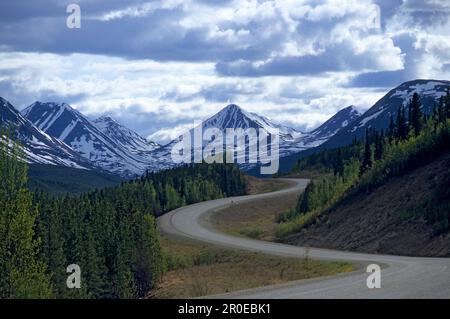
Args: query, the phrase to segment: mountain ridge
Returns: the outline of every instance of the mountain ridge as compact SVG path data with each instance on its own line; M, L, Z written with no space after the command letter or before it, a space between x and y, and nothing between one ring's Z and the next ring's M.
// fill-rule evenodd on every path
M21 114L11 103L0 96L0 126L7 129L15 128L12 133L14 138L18 138L21 143L20 147L27 157L26 160L29 163L58 165L86 169L92 168L92 164L84 159L69 146L63 142L47 134L38 128L24 117Z
M26 118L50 135L65 142L84 157L93 163L97 167L116 174L129 177L141 175L146 169L146 164L144 160L132 154L119 145L119 143L100 130L97 126L81 113L65 103L43 102L37 101L22 111Z
M280 174L289 172L298 160L324 149L331 149L350 144L355 138L361 140L364 138L366 129L370 127L379 130L383 129L386 130L389 124L390 116L395 116L399 107L405 108L409 100L416 91L420 96L425 114L430 114L432 108L434 103L438 103L438 99L445 94L450 87L450 81L446 80L424 79L417 79L405 82L390 90L386 94L354 121L331 137L321 145L293 154L287 156L281 159L280 164Z

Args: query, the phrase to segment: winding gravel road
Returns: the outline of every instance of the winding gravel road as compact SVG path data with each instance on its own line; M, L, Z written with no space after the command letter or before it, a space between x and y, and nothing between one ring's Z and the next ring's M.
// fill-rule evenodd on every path
M309 248L308 253L311 258L323 260L346 261L360 265L359 270L348 274L298 281L220 295L211 296L207 298L250 298L254 299L289 298L450 298L450 258L419 258L398 256L366 254L324 249ZM228 198L209 201L183 207L167 213L158 219L159 229L168 234L189 238L225 247L236 248L288 257L298 257L303 258L305 254L305 248L277 243L268 242L231 236L220 232L207 225L205 217L224 207L250 201L256 201L263 198L270 198L293 192L301 192L306 186L309 181L302 179L289 179L295 183L291 187L277 192ZM381 276L381 289L367 289L366 281L369 274L364 271L369 264L377 264L382 267Z

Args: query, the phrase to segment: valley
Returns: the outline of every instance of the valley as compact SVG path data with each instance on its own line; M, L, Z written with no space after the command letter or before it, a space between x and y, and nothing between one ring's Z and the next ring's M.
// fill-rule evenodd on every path
M280 125L232 104L202 123L201 129L232 126L269 131L274 128L280 131L280 163L283 169L275 176L288 176L292 178L261 179L251 176L253 168L243 164L204 163L175 165L167 159L178 139L164 146L147 140L107 116L92 121L66 104L36 102L20 113L7 100L1 99L3 137L10 143L1 142L5 194L15 194L14 200L25 204L11 206L5 197L0 199L4 211L22 213L21 206L36 209L37 214L27 216L31 237L26 239L35 250L32 254L36 263L43 266L38 274L43 280L35 283L46 287L46 296L96 298L162 298L276 296L282 298L401 297L448 296L448 286L441 286L439 279L448 280L442 270L448 266L449 257L448 188L450 95L446 81L417 80L405 83L393 90L361 116L353 106L345 108L313 131L305 133ZM69 293L61 287L61 265L73 260L91 269L87 271L88 284L83 291ZM391 280L383 292L366 291L364 267L372 263L380 264ZM332 143L343 134L342 146ZM43 238L41 252L35 238ZM1 218L15 218L15 213Z
M450 0L290 0L130 0L40 0L0 0L0 303L12 305L12 313L54 305L54 300L69 300L68 305L85 312L78 304L96 304L115 313L127 303L135 310L142 306L147 316L220 318L303 316L305 310L332 317L342 314L386 313L382 303L369 303L360 313L349 301L281 300L274 299L413 299L408 305L402 300L400 313L436 310L415 299L450 299ZM32 299L32 307L17 306Z
M187 239L194 239L205 243L232 248L238 248L278 256L302 258L307 256L313 260L330 261L347 261L359 266L356 271L347 274L313 279L296 281L284 284L268 286L255 289L227 293L209 297L226 298L328 298L445 298L450 295L449 274L447 270L450 265L450 258L428 258L408 257L378 254L356 253L347 251L302 247L232 236L219 232L201 221L204 217L214 213L225 206L238 205L260 200L265 197L276 197L293 191L297 191L305 187L305 180L297 180L297 185L286 190L271 193L217 200L186 207L169 213L161 217L158 222L165 233L178 236ZM374 263L383 266L382 275L383 280L382 289L368 289L366 282L365 266Z

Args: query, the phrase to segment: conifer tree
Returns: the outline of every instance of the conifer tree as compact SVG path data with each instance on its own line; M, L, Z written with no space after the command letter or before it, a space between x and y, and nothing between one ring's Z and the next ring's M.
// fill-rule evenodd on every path
M38 257L40 242L35 236L37 211L32 202L32 194L26 189L27 177L27 165L22 161L24 157L17 142L11 135L5 132L1 132L0 149L0 268L0 298L48 298L53 296L53 290L49 277L46 273L46 265Z
M336 156L334 168L334 175L338 175L342 176L343 174L344 168L344 164L343 160L342 153L341 149L339 148Z
M65 259L63 243L64 243L63 229L61 217L58 213L57 204L57 200L53 200L47 195L42 194L38 195L40 216L37 227L39 236L42 240L42 246L40 252L41 258L45 263L51 276L51 280L55 291L56 297L61 298L65 298L67 291L66 280L67 276L66 269L67 264Z
M420 132L422 128L424 119L423 118L422 105L420 99L420 98L417 92L415 92L410 103L410 109L409 122L410 130L417 136Z
M378 130L375 134L375 149L374 156L375 160L379 160L382 158L384 151L384 134L382 130L381 133L378 133Z
M363 159L361 163L360 171L360 175L361 175L372 166L372 150L370 142L369 130L367 128L366 131L365 146L364 148Z
M387 133L390 142L392 141L396 134L395 128L396 129L394 118L390 113L389 117L388 134Z
M399 140L403 140L407 138L408 134L408 127L406 121L405 114L405 110L401 107L400 106L397 113L396 126L396 136Z

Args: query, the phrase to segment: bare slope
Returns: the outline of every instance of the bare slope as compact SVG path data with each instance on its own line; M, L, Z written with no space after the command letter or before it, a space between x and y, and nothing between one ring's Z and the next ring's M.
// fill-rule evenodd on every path
M432 225L427 224L423 217L416 213L417 208L435 192L442 192L450 179L450 154L446 154L433 162L401 177L391 179L387 183L371 192L351 198L340 204L324 214L319 221L301 232L290 236L286 239L287 243L303 246L322 247L370 253L376 253L417 256L450 256L450 233L436 235Z

